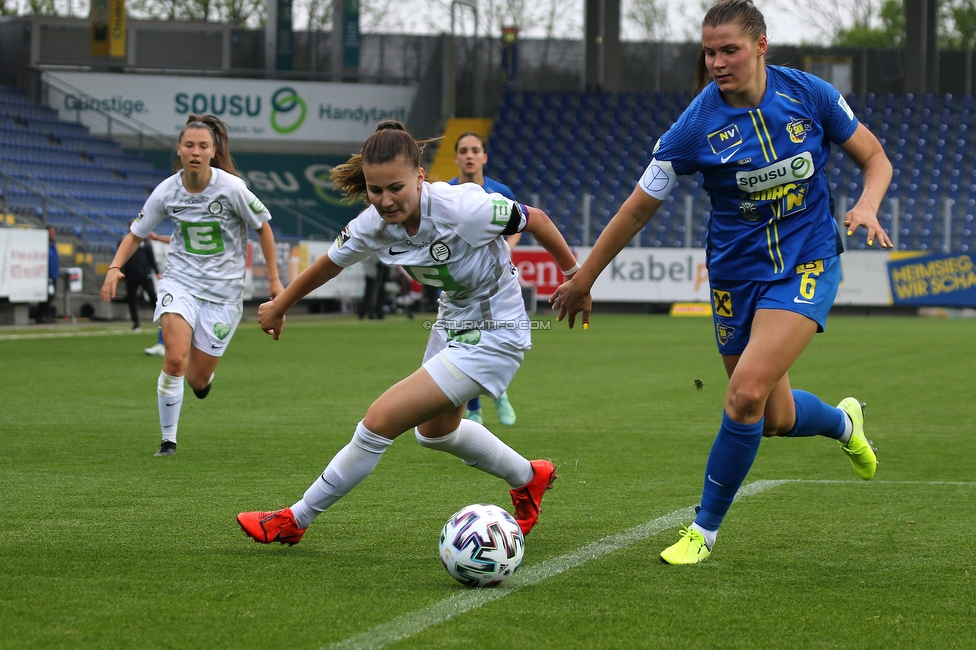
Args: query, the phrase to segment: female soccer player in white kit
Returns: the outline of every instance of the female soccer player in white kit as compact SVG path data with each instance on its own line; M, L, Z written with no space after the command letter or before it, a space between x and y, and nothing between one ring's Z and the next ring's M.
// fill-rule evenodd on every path
M385 264L401 265L417 281L442 289L438 317L431 330L422 367L383 393L369 408L348 445L338 452L318 479L293 506L275 512L242 512L237 519L245 533L260 543L297 544L313 519L350 491L370 474L386 449L401 433L415 428L416 439L422 446L456 455L467 464L505 480L510 485L516 518L524 534L537 522L541 499L556 477L554 464L546 460L528 461L479 423L461 418L467 401L484 391L496 398L509 384L532 342L516 271L502 237L527 230L571 276L577 268L575 257L555 226L541 210L525 207L500 195L486 193L480 186L425 182L421 147L399 122L385 120L367 140L361 153L333 170L333 182L349 196L365 196L370 206L346 227L329 250L274 299L259 306L260 328L279 339L288 309L309 292L338 275L343 269L374 254Z
M277 296L282 290L277 268L274 237L269 224L271 214L238 176L230 156L225 124L213 115L190 115L178 141L179 171L156 186L116 252L100 293L105 302L115 296L117 283L124 278L120 268L164 217L173 219L174 231L164 276L160 283L154 320L160 323L166 344L163 367L157 383L158 403L162 440L157 456L168 456L176 453L176 437L184 390L184 376L199 399L207 397L216 366L232 338L242 317L248 226L256 230L268 268L270 296Z

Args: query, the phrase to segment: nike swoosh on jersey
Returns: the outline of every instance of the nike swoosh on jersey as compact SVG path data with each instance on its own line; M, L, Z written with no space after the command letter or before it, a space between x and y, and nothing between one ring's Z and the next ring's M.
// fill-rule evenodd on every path
M394 251L392 246L388 251L391 256L393 256L408 253L409 251L410 250L398 251Z
M801 299L798 297L794 297L793 301L795 302L793 303L804 304L814 304L814 301L807 300Z
M737 148L731 152L728 156L720 156L721 162L723 164L727 163L734 155L738 152L739 148Z
M187 209L186 207L181 207L183 208L173 208L173 214L178 214Z

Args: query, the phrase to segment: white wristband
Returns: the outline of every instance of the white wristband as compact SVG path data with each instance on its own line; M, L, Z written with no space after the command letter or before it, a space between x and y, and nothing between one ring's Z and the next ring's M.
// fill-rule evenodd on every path
M577 261L572 268L562 271L563 275L567 277L573 275L580 269L580 265Z

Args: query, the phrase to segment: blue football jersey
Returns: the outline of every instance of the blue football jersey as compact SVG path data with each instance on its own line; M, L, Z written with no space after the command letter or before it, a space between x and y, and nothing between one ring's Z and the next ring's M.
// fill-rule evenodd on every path
M514 202L516 199L513 192L507 185L485 176L485 181L483 187L484 191L488 193L498 193ZM456 177L447 182L452 185L458 185L460 180Z
M723 100L715 83L708 84L658 142L653 155L657 161L669 161L678 175L702 172L712 205L706 242L709 275L720 279L769 281L783 278L804 262L832 257L843 251L830 207L829 185L826 171L832 142L842 144L852 136L859 123L842 95L828 83L804 71L767 65L767 89L758 108L732 108Z

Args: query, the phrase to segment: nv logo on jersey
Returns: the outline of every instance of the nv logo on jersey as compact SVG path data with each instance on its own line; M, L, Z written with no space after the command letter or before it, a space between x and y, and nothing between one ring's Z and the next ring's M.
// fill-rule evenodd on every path
M812 131L812 127L813 123L812 119L800 118L791 118L791 121L785 126L792 142L798 144L802 143L805 139L808 132Z
M719 130L707 135L707 140L714 154L719 154L733 147L742 145L743 141L737 125L733 123Z

